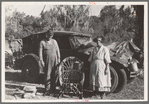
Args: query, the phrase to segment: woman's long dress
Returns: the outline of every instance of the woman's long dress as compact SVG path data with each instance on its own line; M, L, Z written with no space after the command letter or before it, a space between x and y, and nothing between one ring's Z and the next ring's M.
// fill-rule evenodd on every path
M44 61L45 65L44 70L45 83L45 87L46 91L50 90L54 90L55 84L55 73L56 67L58 63L59 61L60 63L60 55L59 48L57 43L53 38L52 40L51 38L50 43L48 41L44 40L43 39L40 43L39 52L40 50L39 55L40 59Z
M105 75L106 62L107 63L111 63L109 51L106 47L102 45L99 49L99 47L95 47L88 60L89 61L91 62L90 71L90 81L89 79L90 88L94 91L110 91L111 83L111 79L110 72L109 68L107 71L109 72Z

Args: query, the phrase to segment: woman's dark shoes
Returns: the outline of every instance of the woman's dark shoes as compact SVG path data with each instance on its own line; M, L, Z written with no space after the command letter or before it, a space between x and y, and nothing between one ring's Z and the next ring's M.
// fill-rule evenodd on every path
M94 91L93 90L92 96L97 96L97 93Z
M93 94L94 95L96 99L101 99L100 94L98 91L94 91Z
M104 93L101 94L101 99L106 99L106 94Z

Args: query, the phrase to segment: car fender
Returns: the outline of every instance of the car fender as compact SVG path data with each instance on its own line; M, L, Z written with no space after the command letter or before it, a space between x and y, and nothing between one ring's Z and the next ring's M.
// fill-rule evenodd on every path
M39 57L37 55L30 53L32 54L28 54L26 55L21 59L24 61L27 59L33 59L37 61L38 62L39 61Z
M42 73L43 72L43 68L40 63L39 58L37 55L30 53L32 54L29 54L25 55L22 59L22 66L23 64L27 59L31 59L36 61L37 62L39 66L38 65L39 69L39 73Z
M112 56L110 57L112 62L114 61L118 63L124 67L128 67L128 60L122 60L116 56Z

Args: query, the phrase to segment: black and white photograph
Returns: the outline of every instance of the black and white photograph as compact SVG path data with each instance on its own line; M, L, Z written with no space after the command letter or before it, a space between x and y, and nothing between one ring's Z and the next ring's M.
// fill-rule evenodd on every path
M148 26L148 2L72 2L17 2L2 2L2 21L1 25L2 29L1 42L1 47L2 59L1 63L2 67L1 72L2 84L1 88L2 94L1 98L3 102L108 102L115 101L119 102L132 101L148 101Z

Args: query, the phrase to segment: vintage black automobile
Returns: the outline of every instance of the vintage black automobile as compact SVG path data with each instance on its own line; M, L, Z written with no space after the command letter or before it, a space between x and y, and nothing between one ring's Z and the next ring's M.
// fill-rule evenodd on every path
M111 77L112 86L111 88L111 92L116 93L121 91L127 83L131 82L137 75L139 73L138 62L134 57L135 54L140 52L140 49L134 45L132 41L127 41L125 42L117 43L113 43L109 45L105 45L109 48L112 62L110 65ZM92 41L91 35L76 32L64 31L54 31L54 37L53 37L58 43L60 49L61 59L62 60L70 56L73 56L78 58L84 62L84 69L85 77L84 88L88 87L89 73L89 69L90 65L88 61L89 55L93 48L93 47L97 45ZM38 33L30 35L26 37L22 38L23 43L23 47L22 48L23 54L21 58L17 60L17 66L22 69L23 78L28 82L34 82L38 81L39 76L42 72L43 74L41 66L39 63L38 51L40 40L44 39L46 31L41 33Z

